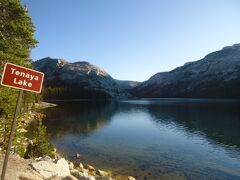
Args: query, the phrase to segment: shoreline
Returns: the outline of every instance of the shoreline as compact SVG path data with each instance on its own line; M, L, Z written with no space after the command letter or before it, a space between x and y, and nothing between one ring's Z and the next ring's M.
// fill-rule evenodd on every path
M122 175L112 177L111 172L107 172L99 169L96 169L92 166L87 164L83 165L82 163L74 163L65 159L61 157L55 158L51 158L48 156L41 157L33 159L25 159L16 154L11 154L9 157L9 163L7 169L5 179L26 180L67 180L84 180L82 179L89 180L137 180L131 176L120 176ZM4 157L1 153L0 158L0 167L2 167Z
M31 157L31 150L29 157L26 157L28 150L35 146L36 140L25 136L26 140L25 144L24 157L22 154L22 157L13 150L10 156L6 174L6 179L24 179L33 180L54 179L61 180L66 179L75 180L79 179L96 180L136 180L131 176L125 176L119 175L113 176L111 171L108 172L101 169L98 169L88 164L84 164L79 161L80 154L76 154L72 160L67 160L64 156L59 154L57 149L55 148L52 150L54 151L51 157L49 155L45 155L38 157ZM43 114L37 112L33 110L26 112L19 117L18 122L24 124L21 130L22 132L29 133L33 133L34 129L30 128L31 124L37 122L42 122L43 118ZM53 107L57 106L57 104L50 103L46 102L41 102L39 103L35 103L36 110L41 109ZM0 167L2 166L4 155L5 157L5 151L1 150L0 155ZM47 143L51 143L47 137ZM77 161L73 161L75 157ZM21 166L21 168L17 167Z

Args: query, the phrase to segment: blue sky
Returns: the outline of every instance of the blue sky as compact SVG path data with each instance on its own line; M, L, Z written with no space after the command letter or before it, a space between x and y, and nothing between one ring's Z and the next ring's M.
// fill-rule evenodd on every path
M25 0L21 1L28 6L30 14L36 27L36 37L39 42L38 47L32 50L32 59L36 60L47 56L66 59L71 62L84 60L96 65L106 70L109 74L115 78L123 80L135 80L142 81L146 80L156 73L162 71L168 71L189 61L194 61L202 58L207 54L211 52L236 43L240 43L240 0L132 0Z

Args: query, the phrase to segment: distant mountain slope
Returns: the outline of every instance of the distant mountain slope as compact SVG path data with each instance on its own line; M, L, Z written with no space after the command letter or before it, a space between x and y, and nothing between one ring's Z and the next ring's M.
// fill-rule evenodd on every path
M225 47L219 51L214 52L207 55L202 59L194 62L190 62L169 72L164 72L158 73L153 76L148 80L142 83L138 86L133 89L132 93L139 97L180 97L203 98L240 98L240 44L234 44L236 45Z
M116 80L115 78L116 83L120 86L121 89L125 90L129 90L135 87L141 83L137 81L133 81L121 80Z
M128 95L123 91L112 77L108 73L96 66L84 61L82 61L71 63L65 60L59 59L54 59L47 57L34 62L33 61L33 65L36 69L45 73L45 78L44 83L45 87L44 96L48 99L64 99L91 98L96 99L109 98L122 98Z

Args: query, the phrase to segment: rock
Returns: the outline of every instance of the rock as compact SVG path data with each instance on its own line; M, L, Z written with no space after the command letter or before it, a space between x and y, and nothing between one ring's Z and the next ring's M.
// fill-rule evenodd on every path
M95 180L95 177L90 175L86 172L80 172L76 170L72 171L71 170L72 175L76 177L77 179L86 180Z
M78 159L82 156L78 153L76 153L73 157L72 155L72 159Z
M102 176L108 176L108 173L99 169L98 169L96 173L97 175Z
M75 169L82 170L84 169L84 165L80 162L80 163L73 161L73 162Z
M82 163L79 163L79 167L81 170L85 168L84 167Z
M78 152L76 155L76 158L80 158L80 154Z
M134 177L130 176L128 176L128 180L136 180Z
M90 171L89 170L84 168L85 169L83 169L79 171L89 173Z
M84 167L90 171L95 171L95 168L94 167L90 165L87 165Z
M46 179L50 179L56 176L62 177L66 177L70 175L69 167L67 161L63 158L59 160L58 159L57 163L54 163L50 161L43 161L35 162L29 165L43 178Z
M71 174L77 178L77 179L86 180L93 180L96 178L93 179L92 176L88 176L90 175L86 172L80 172L76 170L72 171L71 170Z
M37 162L30 164L35 171L39 174L40 174L41 177L45 179L49 179L53 177L58 175L57 167L55 163L46 161L41 161Z
M48 161L52 161L51 157L47 156L45 156L40 160Z
M61 160L58 160L56 164L58 169L58 176L65 177L69 175L70 175L69 166L67 161L63 158L59 159Z
M69 164L69 168L70 170L74 169L74 165L71 161Z
M69 172L76 177L76 173L77 175L79 171L75 169L73 169Z

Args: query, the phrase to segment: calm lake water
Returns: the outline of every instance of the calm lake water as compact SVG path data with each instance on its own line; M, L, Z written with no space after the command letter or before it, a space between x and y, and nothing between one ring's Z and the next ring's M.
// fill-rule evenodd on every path
M81 154L81 161L95 166L101 169L107 170L126 175L132 175L138 179L148 179L152 180L167 179L240 179L240 101L207 100L165 99L144 99L142 100L133 100L117 102L96 102L90 101L68 102L57 102L60 106L49 108L44 110L46 117L44 122L47 128L51 141L65 157L69 158L77 153Z

